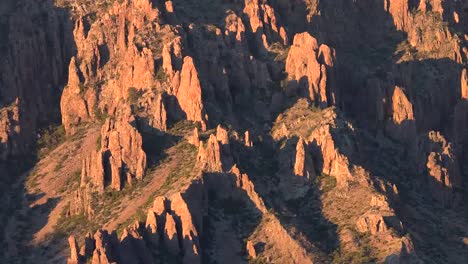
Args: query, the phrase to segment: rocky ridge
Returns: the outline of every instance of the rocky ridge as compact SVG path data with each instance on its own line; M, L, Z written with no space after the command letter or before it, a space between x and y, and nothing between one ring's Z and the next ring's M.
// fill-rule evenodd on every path
M467 118L467 50L466 5L458 1L314 1L279 1L257 0L233 1L168 1L124 0L120 1L56 1L70 10L74 25L71 36L57 37L49 32L63 32L68 23L49 15L44 26L48 42L38 33L36 45L39 51L45 42L61 48L59 54L37 59L38 63L54 66L37 82L51 88L30 103L22 91L36 70L1 71L25 83L14 85L5 77L0 80L9 89L1 89L0 157L7 160L26 151L42 121L40 116L59 111L68 141L81 136L83 132L99 126L101 131L96 146L83 152L80 184L63 187L67 190L56 196L59 205L68 204L60 223L70 223L83 215L100 226L77 228L69 238L70 253L58 250L53 258L57 262L82 263L152 263L157 260L193 263L228 259L234 263L253 261L306 263L323 262L356 263L366 262L409 263L450 261L461 262L468 257L463 252L467 229L461 213L465 184L464 170ZM24 46L9 40L5 53L18 62L28 53L13 52ZM139 206L129 215L123 215L120 207L107 209L116 203L112 199ZM111 211L123 219L117 231L105 229ZM172 160L182 163L174 171L158 174ZM160 185L135 198L135 193L160 179ZM60 101L48 96L65 83ZM59 247L64 239L47 241L45 247ZM445 226L447 232L431 233L435 226ZM56 108L45 106L44 102L56 102ZM59 176L61 167L48 174ZM110 203L96 205L97 199ZM175 145L175 153L167 151Z

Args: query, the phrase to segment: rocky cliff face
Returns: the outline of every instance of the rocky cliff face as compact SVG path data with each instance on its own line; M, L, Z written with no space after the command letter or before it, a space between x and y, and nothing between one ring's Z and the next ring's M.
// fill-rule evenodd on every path
M21 200L11 215L2 217L5 254L0 254L0 261L76 263L192 263L217 262L238 263L257 262L276 263L421 263L466 262L467 224L463 214L465 209L468 114L468 34L466 5L463 1L355 0L320 1L316 0L174 1L125 0L119 1L45 1L38 3L24 0L0 3L0 53L4 62L0 68L0 171L15 166L14 160L33 150L32 146L54 142L37 153L38 161L5 196L5 201ZM48 133L36 133L43 127L62 121L65 139L57 143ZM69 252L63 251L64 237L68 237ZM20 256L21 249L32 254ZM14 237L16 233L24 234L23 239Z
M125 184L132 185L134 180L142 180L147 164L146 155L142 148L142 138L138 131L130 124L135 121L132 115L125 117L118 117L128 121L115 120L108 117L103 125L98 143L99 149L83 161L81 185L85 186L89 180L94 186L103 191L108 184L111 188L118 190L122 189Z
M39 3L28 1L3 1L0 8L1 22L1 33L0 53L2 60L0 74L0 108L2 113L0 135L0 154L2 162L25 154L31 150L34 145L37 130L49 122L57 122L59 118L59 113L57 108L59 95L66 80L67 68L74 46L74 42L70 32L71 28L69 15L68 11L55 7L49 0Z

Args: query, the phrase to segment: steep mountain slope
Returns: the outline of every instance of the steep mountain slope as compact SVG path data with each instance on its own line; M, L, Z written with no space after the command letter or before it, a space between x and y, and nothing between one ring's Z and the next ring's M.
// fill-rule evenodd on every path
M0 3L0 53L4 62L0 68L0 173L2 196L2 250L0 262L13 263L454 263L468 262L467 154L468 134L468 6L464 1L448 0L338 0L334 1L232 0L119 0L33 1L23 0Z

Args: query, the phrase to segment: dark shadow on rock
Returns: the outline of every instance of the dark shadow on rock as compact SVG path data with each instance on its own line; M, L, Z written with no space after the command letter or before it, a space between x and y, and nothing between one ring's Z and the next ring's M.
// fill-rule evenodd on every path
M396 53L398 44L407 38L406 33L396 29L393 23L393 19L385 10L384 1L319 1L317 8L321 15L311 16L308 25L299 25L294 16L286 17L297 9L305 10L305 1L286 3L282 1L274 1L279 6L288 7L279 10L288 28L290 36L303 31L308 31L322 43L326 43L337 50L337 64L339 95L337 105L342 112L347 113L345 119L351 122L358 132L354 134L357 149L352 153L345 153L351 164L360 165L369 172L376 187L382 180L398 186L400 200L394 199L392 204L414 241L417 253L432 254L430 248L445 249L444 243L448 241L441 235L437 239L429 232L430 228L423 215L429 214L435 226L444 226L448 224L438 217L438 206L433 203L429 190L417 187L421 178L410 157L412 150L402 142L401 138L410 132L416 134L405 142L413 145L417 134L424 134L432 130L441 131L451 142L455 141L456 131L452 131L455 106L460 100L460 73L463 66L449 59L428 59L399 62L403 54ZM390 114L389 105L382 101L391 102L392 91L396 85L405 89L405 94L413 105L414 121L408 120L398 124L393 124L397 130L401 130L393 141L388 139L383 131ZM418 5L417 1L410 1L410 10ZM307 15L303 12L298 14L304 22ZM334 131L337 138L346 131ZM337 142L338 151L343 152L341 143ZM460 248L460 242L453 242L453 246ZM461 158L460 163L466 163L466 158ZM414 214L420 214L420 218L413 218ZM464 179L468 178L465 171ZM417 131L411 132L412 127Z
M7 106L19 99L19 118L18 123L20 130L11 130L9 146L16 146L18 150L5 152L7 159L0 162L0 186L1 200L6 202L0 215L0 221L3 228L0 232L3 250L0 254L0 263L25 263L46 261L49 245L57 241L53 238L46 242L36 245L32 243L35 233L42 229L49 220L49 215L59 202L59 198L50 198L42 204L29 207L33 200L37 200L43 193L31 196L26 189L26 180L19 180L20 176L28 172L37 161L36 144L36 133L40 128L55 124L60 123L60 99L63 88L67 81L69 60L76 50L76 46L73 40L73 26L69 10L56 7L51 0L37 2L28 0L14 1L7 0L0 3L0 32L1 36L0 45L0 108ZM17 249L12 251L7 245L8 241L3 240L5 231L16 232L12 242ZM9 220L17 222L16 230L4 230L8 225ZM5 148L4 143L0 143L1 153Z
M204 181L207 187L208 203L208 213L204 220L204 231L201 240L203 250L202 255L202 263L211 263L213 260L208 251L221 245L214 245L212 234L218 231L225 232L228 230L216 230L216 222L223 221L228 221L232 228L229 236L237 238L237 242L242 250L245 246L244 241L251 235L261 222L261 211L244 190L236 187L237 178L234 174L228 173L204 173Z
M296 156L296 145L299 138L294 138L286 142L276 142L269 136L262 135L263 142L255 141L253 147L248 147L236 142L231 142L231 147L235 162L241 170L248 174L255 186L257 191L264 201L268 210L273 212L280 221L282 225L295 240L299 242L304 248L310 252L313 250L309 245L300 243L301 240L298 236L304 236L311 242L313 246L321 251L322 254L315 256L320 259L324 258L338 247L338 239L336 226L323 216L320 191L313 183L313 179L301 187L307 187L308 191L302 196L294 199L286 200L283 193L285 191L278 187L282 181L295 181L300 180L304 183L302 177L294 175L294 164ZM280 164L286 161L279 159L286 155L290 155L288 165ZM293 185L289 191L293 194L297 191ZM287 146L280 150L279 145L286 144ZM283 150L288 153L280 154ZM306 151L310 150L306 145ZM318 173L317 169L312 173ZM280 169L285 166L288 168Z

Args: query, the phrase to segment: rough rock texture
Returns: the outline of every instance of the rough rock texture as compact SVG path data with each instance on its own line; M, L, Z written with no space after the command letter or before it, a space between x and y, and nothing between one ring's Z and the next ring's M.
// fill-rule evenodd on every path
M80 263L78 248L78 246L75 238L72 234L71 236L69 236L68 240L70 248L71 251L70 256L67 262L69 264L76 264Z
M461 79L461 98L464 99L468 99L468 69L464 69L462 70Z
M391 111L392 119L387 122L386 130L390 137L400 141L407 142L411 142L415 139L416 131L415 120L413 110L413 106L406 96L402 89L399 87L395 87L391 100Z
M446 140L439 132L432 131L420 139L418 148L419 152L419 168L427 178L428 183L431 188L432 195L444 204L449 205L457 202L459 194L457 194L456 189L461 188L462 180L459 163L456 155L451 143Z
M2 162L9 159L30 153L34 145L37 129L48 123L58 121L59 117L58 108L59 104L58 95L67 79L66 75L67 67L73 50L71 28L68 11L54 7L50 1L35 2L6 0L0 5L1 27L0 56L2 61L0 69L0 158Z
M267 209L261 196L256 192L254 184L250 179L247 174L243 173L240 172L240 171L235 164L231 169L231 173L233 173L236 177L236 189L235 190L232 194L235 198L236 194L241 200L244 196L234 193L237 192L245 192L250 201L253 202L253 203L258 210L264 213L268 210Z
M315 178L316 173L310 152L306 142L301 138L297 139L292 139L287 142L284 148L280 150L279 158L281 166L278 173L280 176L280 187L286 199L294 199L303 198L307 193L310 190L311 184Z
M124 185L124 183L131 185L134 179L141 180L145 173L146 165L146 155L142 148L142 138L138 131L128 122L132 121L131 116L129 121L122 121L109 118L105 122L102 128L101 133L100 142L98 142L100 149L91 153L90 157L83 160L82 177L82 186L86 184L86 179L90 179L94 186L102 191L107 183L115 190L120 190Z
M93 185L102 190L104 189L105 185L105 173L104 168L103 153L99 151L94 152L90 152L92 153L82 161L81 181L80 186L83 187L90 181L91 181Z
M140 117L139 122L141 128L142 126L142 130L149 133L156 131L165 132L167 129L168 116L165 104L163 100L163 94L160 93L156 94L151 90L146 95L145 93L139 101L139 106L145 110Z
M0 2L0 131L0 174L26 161L21 155L34 147L34 141L54 141L55 135L36 133L37 129L61 121L68 136L58 147L37 153L37 164L16 184L0 181L0 192L6 214L0 216L1 263L67 261L60 248L64 241L50 240L44 233L73 229L79 242L85 241L79 252L74 238L70 239L70 263L129 263L184 262L243 263L250 257L261 263L406 263L431 262L467 263L466 236L468 228L460 201L465 191L468 136L468 90L467 71L468 43L467 2L450 0L379 0L338 0L152 1L148 0L50 1L5 0ZM70 176L77 168L83 158L81 186L77 191ZM98 126L103 126L97 145L90 144L90 132ZM92 235L83 234L98 225L108 229Z
M198 121L204 124L205 122L205 117L203 111L202 95L202 91L198 77L198 74L196 69L192 58L188 56L184 58L183 63L181 74L180 86L176 91L176 96L178 100L180 106L186 115L186 119L193 121Z
M74 134L76 131L76 126L84 122L89 121L90 117L88 102L94 103L95 99L87 100L84 99L85 95L89 95L89 90L85 89L84 85L81 81L79 76L80 74L79 69L77 69L75 57L73 57L70 62L69 68L68 73L69 71L68 83L64 90L62 94L61 101L61 105L62 121L64 127L68 134ZM91 103L91 108L93 105Z
M360 218L356 224L357 230L360 232L368 232L373 235L386 232L388 228L383 217L383 216L378 213L372 213L370 212Z
M203 193L195 187L190 188L182 193L176 193L169 198L159 197L154 200L155 207L149 210L146 222L142 225L138 222L124 229L120 239L116 240L115 233L110 234L106 231L98 230L93 238L89 238L88 244L95 248L93 251L84 249L78 254L76 242L73 236L73 241L69 239L72 252L69 262L71 264L70 260L83 260L95 263L132 263L139 260L143 263L153 263L154 260L150 252L156 249L165 250L170 254L174 256L183 255L183 263L200 263L200 248L198 231L202 228L199 216L193 215L188 205L202 208ZM196 182L191 186L197 186Z
M300 138L296 146L296 154L294 166L294 174L297 176L305 177L306 179L311 180L315 177L315 169L313 165L313 162L307 150L303 139L301 138Z
M188 142L196 147L199 147L200 141L199 132L197 131L199 131L197 127L195 127L192 135L189 137Z
M208 172L220 172L228 170L232 164L232 159L230 155L229 139L226 131L220 126L218 126L216 136L213 134L211 134L206 144L200 143L199 148L197 159L199 163L201 168Z
M249 131L246 131L244 135L244 142L245 146L249 147L253 147L253 143L251 138L250 133Z
M286 62L285 70L288 75L288 79L290 82L289 86L296 90L301 94L305 94L320 107L324 107L335 104L336 90L333 84L331 69L333 67L335 58L335 51L326 45L319 46L317 40L308 33L304 32L294 36L293 44L288 54Z
M182 60L181 43L181 38L177 38L172 42L165 45L162 53L163 59L163 67L171 83L171 87L169 93L176 97L178 106L187 120L196 121L201 123L203 130L206 129L207 116L206 116L202 99L202 95L203 91L201 85L198 72L192 57L186 55Z
M94 214L94 210L92 207L93 196L92 195L92 190L89 188L80 188L72 193L71 197L71 201L69 203L69 208L67 214L67 216L81 215L84 215L88 217L88 219L91 219Z
M286 45L288 41L285 29L278 26L278 21L276 17L275 10L269 5L267 1L257 0L245 0L245 6L243 12L249 17L250 27L251 32L254 34L255 40L258 43L263 44L264 48L268 48L270 44L274 42L279 40Z
M339 185L346 184L346 181L353 177L351 171L351 166L348 159L344 154L339 152L344 150L338 150L335 141L332 130L333 130L333 124L331 125L326 125L317 129L309 136L307 141L316 146L320 153L323 159L321 166L322 168L322 172L327 175L332 175L336 177Z
M256 251L252 242L252 241L248 240L250 241L247 241L246 245L246 249L247 253L251 259L252 257L254 260L257 256Z

